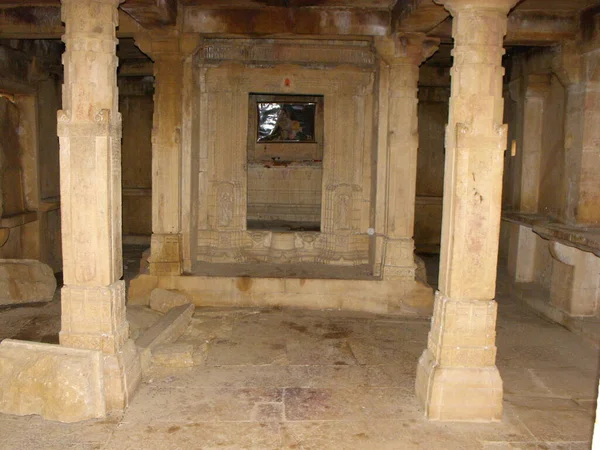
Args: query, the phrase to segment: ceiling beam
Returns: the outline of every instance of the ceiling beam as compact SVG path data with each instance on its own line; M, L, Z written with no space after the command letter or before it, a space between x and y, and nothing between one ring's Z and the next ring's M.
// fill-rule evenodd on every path
M390 10L323 8L291 8L269 7L258 9L208 9L192 7L188 7L184 9L183 32L192 33L228 35L264 36L283 35L314 35L379 36L388 34L390 29Z
M579 22L578 14L559 12L522 11L516 10L508 15L507 34L504 43L508 46L548 46L562 41L576 38L578 32ZM452 43L452 19L449 17L428 34L439 39L443 42Z

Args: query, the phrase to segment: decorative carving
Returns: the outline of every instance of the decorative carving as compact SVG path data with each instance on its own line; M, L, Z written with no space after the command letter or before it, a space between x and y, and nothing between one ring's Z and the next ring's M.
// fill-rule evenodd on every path
M363 66L372 66L375 61L374 55L371 49L365 42L355 41L333 41L328 44L321 43L317 45L308 41L291 43L284 40L238 40L234 41L222 39L206 39L202 51L203 60L208 62L230 60L234 61L265 62L309 63L332 64L349 64Z
M96 113L94 117L94 121L97 123L109 123L110 119L110 110L106 109L102 109Z
M58 110L57 113L57 118L58 122L63 123L70 123L71 119L71 114L69 110Z
M218 211L217 220L217 225L220 227L229 227L232 223L234 203L234 187L232 183L221 183L217 188L217 207Z

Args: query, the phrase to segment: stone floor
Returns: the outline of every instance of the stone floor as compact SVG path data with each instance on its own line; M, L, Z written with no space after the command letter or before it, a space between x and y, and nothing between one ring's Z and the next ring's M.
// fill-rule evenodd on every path
M194 345L196 366L189 368L154 367L148 374L127 412L104 419L69 425L44 421L38 417L0 416L0 449L331 449L590 449L597 385L598 352L578 336L537 316L508 296L503 276L499 277L498 365L505 383L505 411L502 423L492 424L431 423L424 419L413 389L417 359L426 345L429 321L330 311L314 311L283 309L197 309L185 334L178 341ZM53 342L59 326L59 301L45 305L0 310L0 338L9 337Z

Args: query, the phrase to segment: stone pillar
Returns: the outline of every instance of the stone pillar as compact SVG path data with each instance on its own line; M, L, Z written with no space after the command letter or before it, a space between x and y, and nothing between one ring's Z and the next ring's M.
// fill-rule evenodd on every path
M128 340L129 330L125 312L125 285L122 279L121 206L121 156L120 152L121 118L118 109L116 38L115 33L118 17L117 7L120 0L62 0L61 18L67 27L63 39L67 47L63 57L64 70L63 109L58 112L58 134L60 141L60 171L64 286L62 290L62 324L59 341L64 346L103 351L104 356L103 367L107 410L123 409L139 383L141 375L139 358L133 341Z
M522 160L520 198L520 206L519 211L525 213L538 213L539 193L542 169L541 162L543 139L544 108L550 87L550 80L548 75L529 75L526 80L523 119L523 127Z
M199 36L181 36L176 32L164 34L154 34L135 35L136 45L154 61L155 88L152 139L152 220L151 255L149 259L150 273L154 275L180 275L183 270L183 261L181 215L182 207L181 190L182 170L181 163L182 157L181 142L184 75L184 66L185 60L197 46Z
M502 419L502 381L496 366L495 327L497 306L494 300L500 223L503 156L506 147L507 127L502 125L503 113L502 84L503 70L501 63L508 12L517 0L446 0L441 2L453 15L454 58L449 117L446 135L446 158L439 290L436 295L428 347L420 358L417 370L416 391L428 418L435 420L462 421L494 421Z
M600 51L596 40L586 43L566 42L558 54L554 69L563 85L567 86L567 103L565 115L565 146L566 194L567 200L565 218L566 223L581 225L600 225L600 148L597 144L600 139L600 129L597 125L600 119L600 69L599 71Z
M550 88L550 80L549 75L530 74L524 77L524 94L518 93L519 100L523 97L522 123L520 127L522 131L522 143L519 152L520 167L518 179L520 180L517 209L519 212L531 214L538 213L540 186L542 170L541 162L543 144L544 112L545 104ZM519 283L535 281L536 261L538 253L537 246L540 239L527 225L511 224L510 246L508 257L508 270L514 281Z
M376 38L375 44L378 53L388 66L386 74L388 93L387 98L388 106L387 163L386 172L387 176L386 195L385 240L383 258L383 279L406 278L407 272L414 277L414 219L416 188L418 137L417 95L420 64L438 50L439 40L427 37L421 33L403 33L397 35Z

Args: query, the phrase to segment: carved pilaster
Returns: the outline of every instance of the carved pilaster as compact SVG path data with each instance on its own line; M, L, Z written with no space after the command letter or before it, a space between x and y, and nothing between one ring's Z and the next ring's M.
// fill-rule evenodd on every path
M449 122L446 133L446 160L439 290L436 296L432 324L427 349L420 358L417 371L416 390L428 418L437 420L482 421L499 421L502 414L502 381L495 365L495 337L496 305L494 301L501 204L503 153L506 148L507 128L503 123L502 79L504 71L501 65L508 12L517 0L448 0L441 3L452 13L454 45Z
M200 36L172 32L137 35L135 38L137 46L154 60L155 87L152 138L152 224L153 234L151 240L150 273L159 275L180 275L183 269L182 233L182 204L181 191L182 169L182 114L184 75L184 65L186 58L192 54L200 43Z
M385 186L385 224L383 232L385 236L383 251L383 278L388 279L397 279L414 278L415 267L413 253L414 215L416 188L418 133L417 93L418 89L419 65L438 50L439 41L419 33L405 33L387 37L376 38L375 47L380 57L384 62L379 70L386 71L387 89L387 153L386 157L387 165L385 169L387 182Z

